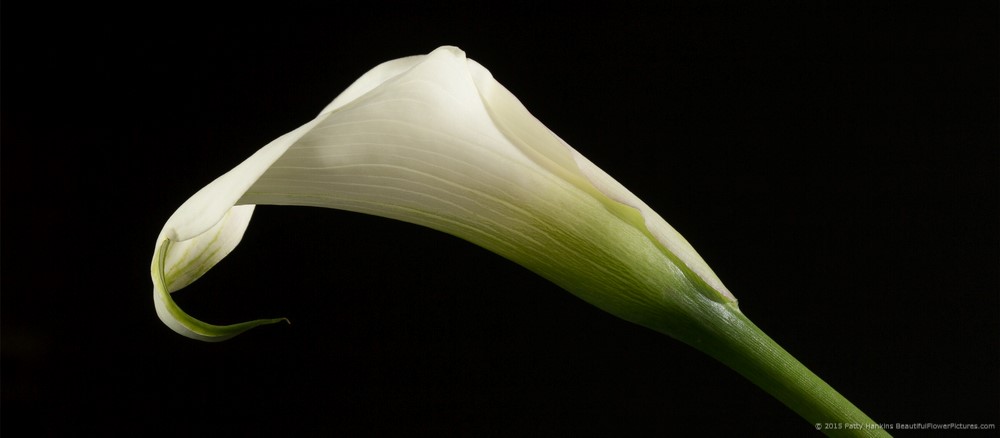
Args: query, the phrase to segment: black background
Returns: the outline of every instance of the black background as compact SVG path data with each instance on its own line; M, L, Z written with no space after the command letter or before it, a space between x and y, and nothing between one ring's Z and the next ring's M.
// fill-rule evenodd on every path
M335 435L489 435L656 436L667 434L809 435L814 428L735 373L679 342L605 314L508 261L448 235L385 219L322 209L260 206L240 247L210 273L174 297L192 314L214 324L286 315L294 324L260 328L222 344L199 343L171 333L154 315L148 271L155 237L168 216L190 195L276 137L309 120L355 78L382 61L456 44L485 66L545 124L657 210L692 243L740 300L743 311L778 342L877 421L885 423L998 423L998 309L998 45L996 4L980 10L877 3L862 7L778 6L561 8L511 4L380 7L330 3L326 9L234 10L221 14L180 6L20 10L7 3L2 13L2 424L4 436L97 432L114 435L137 433Z

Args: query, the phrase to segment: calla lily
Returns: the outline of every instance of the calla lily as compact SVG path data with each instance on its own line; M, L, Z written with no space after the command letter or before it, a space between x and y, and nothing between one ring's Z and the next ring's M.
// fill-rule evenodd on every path
M226 326L206 324L181 311L169 294L190 284L232 251L240 241L256 204L317 206L366 213L426 226L468 240L530 269L605 311L680 339L729 364L813 421L830 421L830 410L801 402L803 395L788 396L787 379L795 379L823 398L840 396L797 362L794 375L777 378L754 350L764 348L787 361L790 357L742 315L733 296L689 243L645 203L555 135L525 109L519 100L493 78L489 71L455 47L442 47L429 54L384 62L361 77L309 122L270 143L192 196L170 217L158 236L151 267L155 307L161 320L174 331L191 338L208 341L225 340L255 326L282 321L274 318ZM852 411L853 418L870 419Z
M225 339L256 324L218 327L204 324L180 312L167 294L188 285L237 246L256 204L321 206L367 213L427 226L468 240L525 266L591 302L626 319L641 323L687 294L700 294L717 303L735 303L735 299L690 245L651 208L542 125L487 70L455 48L443 47L427 55L386 62L365 74L310 122L279 138L193 196L168 221L160 235L153 270L157 310L164 323L185 336L205 340Z

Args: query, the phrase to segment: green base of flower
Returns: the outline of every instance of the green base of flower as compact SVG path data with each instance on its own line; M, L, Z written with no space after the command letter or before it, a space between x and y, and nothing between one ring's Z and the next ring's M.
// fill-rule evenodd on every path
M826 435L840 437L884 437L890 435L875 422L771 339L741 312L735 304L721 304L710 302L701 304L701 322L692 326L701 328L687 331L681 336L661 330L676 337L711 356L735 370L789 407Z

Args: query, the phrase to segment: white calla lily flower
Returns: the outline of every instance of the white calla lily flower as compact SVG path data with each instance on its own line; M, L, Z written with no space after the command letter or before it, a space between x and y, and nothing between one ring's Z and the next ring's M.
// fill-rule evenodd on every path
M229 326L212 326L192 318L179 309L168 294L191 283L229 253L239 243L256 204L317 206L372 214L422 225L463 238L531 269L590 302L621 317L642 324L686 294L697 293L724 304L736 300L686 240L647 205L545 127L483 67L455 47L442 47L427 55L402 58L379 65L361 77L311 121L271 143L191 197L168 220L158 238L152 266L156 312L170 328L188 337L204 340L224 340L257 325L281 320L263 320Z
M813 423L878 425L785 351L741 313L735 299L692 247L650 207L551 132L484 68L455 47L442 47L427 55L402 58L379 65L361 77L311 121L272 142L189 198L169 219L158 236L151 267L156 311L165 324L183 336L206 341L225 340L255 326L284 320L269 319L224 326L206 324L182 312L169 294L190 284L232 251L242 238L256 204L317 206L367 213L422 225L460 237L523 265L605 311L682 340L732 367ZM860 429L863 435L885 435L879 427Z

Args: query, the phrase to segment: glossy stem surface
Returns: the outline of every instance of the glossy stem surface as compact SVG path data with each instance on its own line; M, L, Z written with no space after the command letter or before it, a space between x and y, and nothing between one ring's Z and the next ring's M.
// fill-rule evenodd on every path
M678 331L676 324L666 330L660 330L693 346L729 366L779 400L809 422L809 428L818 430L832 437L885 437L890 435L853 404L802 364L767 335L743 314L735 305L720 304L706 299L702 302L692 303L697 310L695 323L688 325L689 329Z

